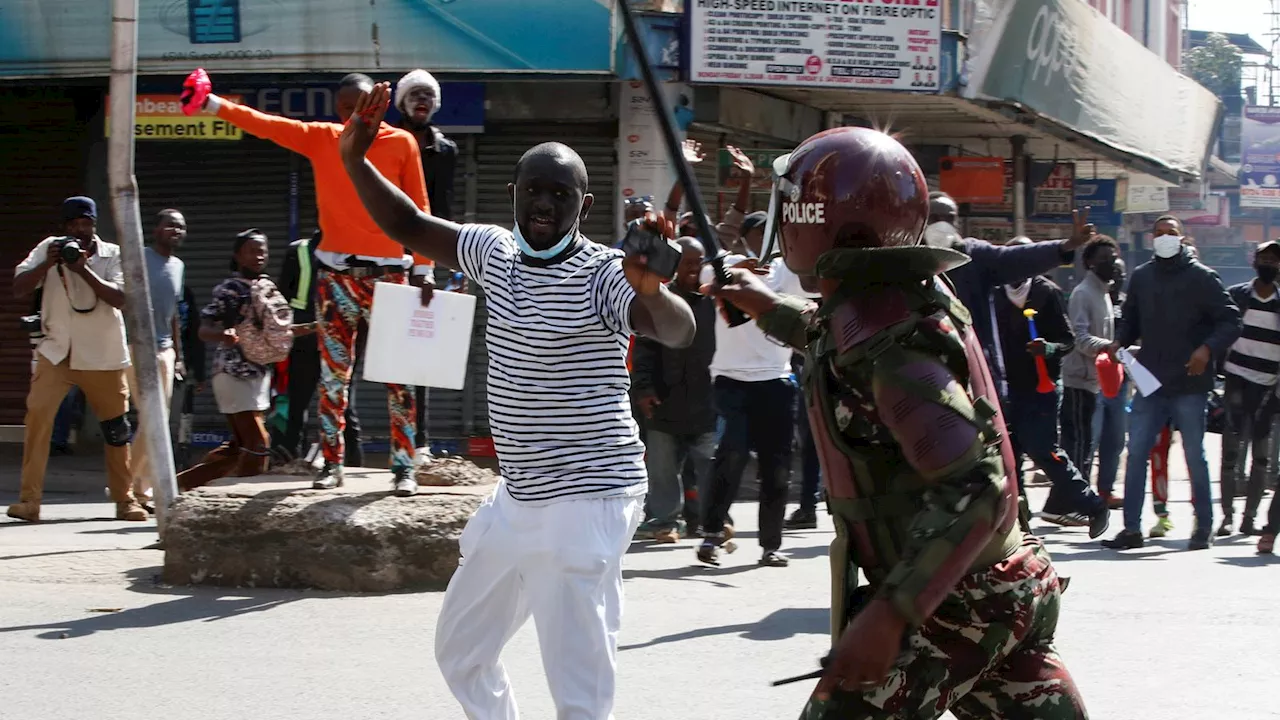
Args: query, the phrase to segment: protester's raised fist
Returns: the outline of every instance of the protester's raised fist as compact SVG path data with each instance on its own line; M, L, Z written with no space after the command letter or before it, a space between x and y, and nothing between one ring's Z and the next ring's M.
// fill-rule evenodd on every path
M353 113L346 123L340 142L340 150L344 158L349 161L363 158L376 138L389 106L391 97L390 84L386 82L375 84L370 92L365 92L357 99Z
M180 96L181 107L184 114L190 116L195 114L201 110L212 90L212 83L206 71L202 68L196 68L186 79L183 84L183 90Z

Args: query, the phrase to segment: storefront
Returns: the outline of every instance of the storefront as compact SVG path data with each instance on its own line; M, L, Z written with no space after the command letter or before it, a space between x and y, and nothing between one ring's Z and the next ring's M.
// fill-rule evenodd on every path
M14 269L40 240L59 231L59 205L66 197L87 192L83 181L86 164L82 144L86 134L85 104L98 94L93 88L59 86L55 88L32 86L0 88L0 178L0 227L5 228L0 248L0 342L0 425L22 425L33 359L28 337L19 327L19 318L33 311L33 299L15 300L11 288Z

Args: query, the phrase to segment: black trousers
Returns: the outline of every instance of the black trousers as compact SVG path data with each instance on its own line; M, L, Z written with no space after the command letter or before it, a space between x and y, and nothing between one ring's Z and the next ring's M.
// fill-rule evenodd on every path
M704 506L703 528L707 535L722 532L730 509L738 494L743 474L753 448L757 454L760 488L759 513L759 542L764 551L780 549L788 493L796 395L796 387L788 378L759 382L743 382L719 376L715 381L715 395L718 415L723 423L724 430L715 454L710 496Z
M1225 517L1230 518L1234 516L1234 500L1237 490L1244 486L1246 497L1243 516L1247 521L1253 521L1259 509L1267 483L1272 452L1271 447L1272 421L1275 414L1274 390L1270 387L1255 384L1234 375L1228 375L1225 382L1224 399L1227 420L1222 437L1222 449L1220 473L1220 506ZM1245 465L1251 450L1252 457L1246 483Z
M305 453L304 434L308 419L308 411L318 387L320 376L320 354L315 334L296 338L289 356L289 416L283 441L284 446L293 457L301 457ZM344 464L349 467L361 467L365 463L361 446L361 430L356 408L356 381L354 377L349 390L349 400L345 414L346 426L344 431L345 445ZM356 362L364 353L364 339L367 333L360 332Z
M1061 440L1062 447L1077 465L1078 469L1088 484L1092 475L1092 469L1088 462L1092 456L1092 424L1098 400L1098 393L1082 389L1067 387L1064 392L1059 415Z

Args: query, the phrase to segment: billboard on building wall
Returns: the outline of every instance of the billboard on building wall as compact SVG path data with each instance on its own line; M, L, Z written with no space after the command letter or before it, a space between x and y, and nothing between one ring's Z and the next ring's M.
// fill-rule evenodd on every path
M1258 207L1263 208L1280 207L1280 107L1249 106L1244 109L1241 134L1240 207Z
M300 0L139 0L139 72L143 74L184 74L199 65L213 72L334 71L375 71L424 67L432 71L573 72L612 72L614 51L613 0ZM111 24L110 3L79 0L8 0L0 12L0 77L101 76L108 74Z
M780 85L877 90L938 91L942 76L940 0L909 0L890 4L882 0L685 0L689 37L689 78L691 82L743 85Z

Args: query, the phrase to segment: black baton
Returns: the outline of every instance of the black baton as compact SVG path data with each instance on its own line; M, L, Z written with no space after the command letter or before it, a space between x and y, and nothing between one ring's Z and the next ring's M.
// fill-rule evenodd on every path
M731 281L724 264L727 253L720 247L713 229L708 221L706 209L698 186L694 179L690 165L684 156L676 136L671 111L665 96L661 92L646 48L641 39L628 0L619 0L618 5L623 17L623 23L628 42L636 58L662 131L663 139L675 168L686 199L694 216L700 239L710 257L717 284L724 286ZM724 308L730 327L746 323L749 319L740 309L726 301Z

